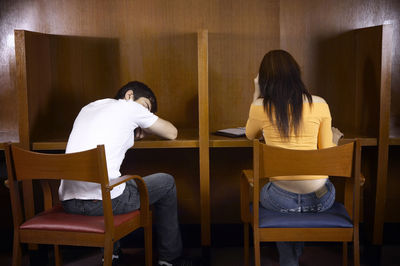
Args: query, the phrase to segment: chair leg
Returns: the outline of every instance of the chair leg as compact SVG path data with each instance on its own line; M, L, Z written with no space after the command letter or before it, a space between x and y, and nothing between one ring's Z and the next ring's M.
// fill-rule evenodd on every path
M144 228L145 252L145 265L147 266L151 266L152 264L152 224L151 222Z
M12 264L14 266L19 266L21 265L22 253L21 245L19 242L19 238L18 233L14 231L13 249L13 253Z
M354 237L353 246L353 252L354 262L354 266L358 266L360 265L360 261L359 246L359 242L358 235Z
M255 233L254 234L254 256L255 266L260 266L260 245L259 238L257 230L253 229Z
M54 252L55 266L61 266L62 264L62 259L59 247L59 245L54 245Z
M248 266L249 264L249 225L248 223L244 223L244 266Z
M343 266L347 266L348 264L348 244L347 242L343 242L342 248L343 250L342 254L343 256Z
M112 264L113 245L113 242L111 241L106 241L104 248L104 253L103 255L104 259L103 266L111 266Z

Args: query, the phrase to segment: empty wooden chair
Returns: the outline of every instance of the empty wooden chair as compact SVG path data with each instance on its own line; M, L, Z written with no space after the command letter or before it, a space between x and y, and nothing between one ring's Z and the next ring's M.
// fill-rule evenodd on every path
M13 265L21 265L21 243L48 244L54 245L56 265L62 264L58 245L89 246L104 247L104 265L112 265L113 243L140 227L144 227L146 266L152 266L152 223L146 186L141 177L134 175L126 175L109 182L105 157L104 145L100 145L94 149L78 153L64 154L47 154L28 151L20 148L13 144L5 144L5 151L14 226L13 261ZM61 205L53 205L51 191L49 185L43 185L44 201L44 211L29 219L25 219L22 212L23 208L19 185L21 181L30 180L39 180L45 184L47 180L60 180L63 179L98 183L101 187L104 216L90 216L65 213ZM139 187L141 201L140 210L120 215L113 215L110 192L114 187L133 178Z

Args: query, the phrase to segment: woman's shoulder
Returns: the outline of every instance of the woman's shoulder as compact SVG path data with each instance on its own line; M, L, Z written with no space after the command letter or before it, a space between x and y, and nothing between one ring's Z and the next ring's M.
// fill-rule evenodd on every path
M324 98L320 97L321 96L312 95L312 99L313 103L327 103Z
M252 104L254 106L263 106L263 98L259 98L255 100Z

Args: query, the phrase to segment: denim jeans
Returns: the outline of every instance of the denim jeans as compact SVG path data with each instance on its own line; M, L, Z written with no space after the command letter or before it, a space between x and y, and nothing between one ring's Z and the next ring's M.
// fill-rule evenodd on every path
M288 213L313 212L322 212L330 208L333 204L335 200L335 189L332 183L328 179L324 186L315 192L304 194L299 194L287 191L283 189L271 182L267 183L260 191L260 201L262 206L267 209L274 211ZM304 246L304 242L276 242L279 253L280 266L299 266L299 257L301 256Z
M182 252L182 243L178 220L176 188L174 179L171 175L163 173L158 173L143 177L148 190L149 202L153 207L153 217L157 232L157 238L159 257L160 260L171 260L180 256ZM126 183L126 187L122 194L112 200L112 207L114 215L130 212L139 209L140 205L140 196L135 180L130 180ZM61 202L66 212L80 214L96 216L103 215L103 210L102 201L98 200L86 200L72 199ZM115 242L114 249L119 248L119 242Z

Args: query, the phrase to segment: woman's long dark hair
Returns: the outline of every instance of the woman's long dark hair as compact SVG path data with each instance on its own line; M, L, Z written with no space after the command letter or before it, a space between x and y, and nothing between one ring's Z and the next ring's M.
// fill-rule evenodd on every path
M312 103L312 97L305 87L301 79L301 72L299 66L292 56L287 52L283 50L273 50L265 54L259 69L259 77L260 95L263 99L264 108L269 118L277 127L282 138L288 139L290 134L290 130L293 129L295 135L298 135L300 129L302 116L303 104L303 97L306 96L311 107ZM273 118L273 112L275 117Z

